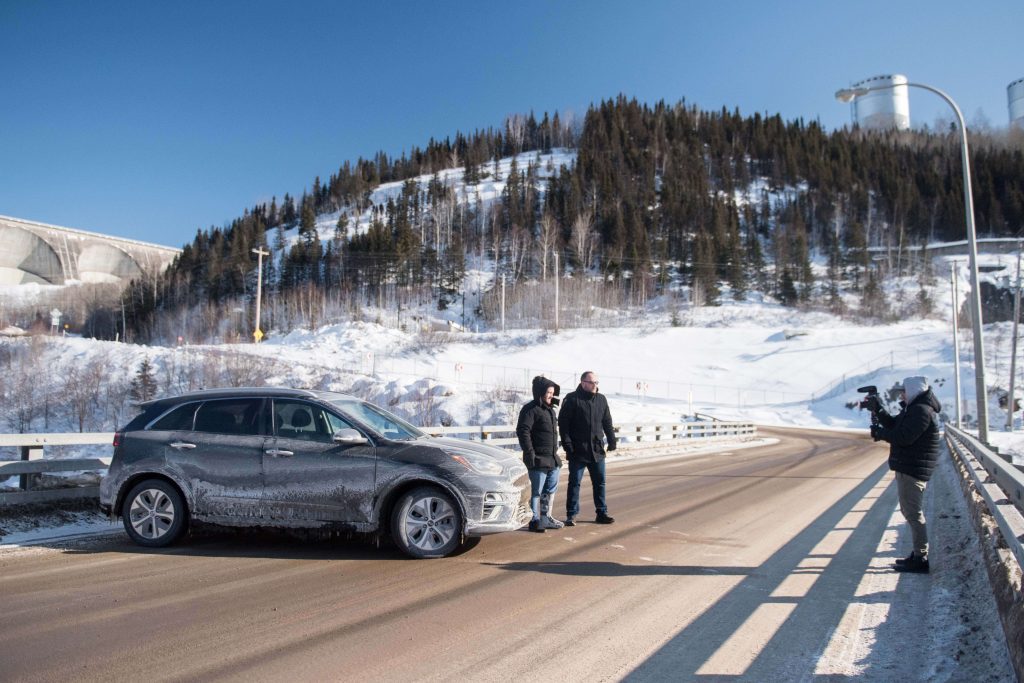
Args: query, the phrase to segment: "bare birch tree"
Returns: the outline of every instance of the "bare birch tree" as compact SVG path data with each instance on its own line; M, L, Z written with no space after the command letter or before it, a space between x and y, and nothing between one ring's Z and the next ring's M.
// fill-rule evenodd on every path
M539 229L537 237L537 255L541 268L541 280L546 282L548 273L548 263L557 244L558 234L558 227L557 222L554 217L550 212L546 212L542 215L539 225Z
M506 133L516 155L521 152L524 141L526 125L526 120L524 116L520 114L516 114L509 116L506 120Z
M590 267L597 240L597 235L593 228L593 213L587 208L576 217L573 223L571 233L571 247L578 263L582 269L586 269Z

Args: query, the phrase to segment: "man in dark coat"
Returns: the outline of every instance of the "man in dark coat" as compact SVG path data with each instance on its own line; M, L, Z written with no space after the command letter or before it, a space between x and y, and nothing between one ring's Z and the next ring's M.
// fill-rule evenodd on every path
M551 512L562 463L558 455L558 438L557 421L554 409L560 389L558 384L542 376L533 377L532 386L533 400L523 406L519 415L516 430L531 483L531 507L534 515L529 525L529 531L542 533L549 528L556 529L564 527L563 523L553 518Z
M938 414L942 407L923 376L907 377L903 383L903 409L897 416L891 416L873 399L873 410L880 423L871 427L872 438L890 443L889 468L895 472L900 509L911 530L913 550L907 558L896 561L894 569L904 572L929 573L926 521L923 511L923 497L928 482L936 466L940 445Z
M605 493L605 449L602 436L607 437L607 451L615 450L617 441L607 401L598 391L598 378L594 372L588 371L582 374L580 383L576 390L566 397L558 417L559 431L563 450L568 458L569 468L569 480L567 496L567 514L566 525L574 526L579 510L579 494L584 470L588 471L592 484L597 523L611 524L615 519L608 515Z

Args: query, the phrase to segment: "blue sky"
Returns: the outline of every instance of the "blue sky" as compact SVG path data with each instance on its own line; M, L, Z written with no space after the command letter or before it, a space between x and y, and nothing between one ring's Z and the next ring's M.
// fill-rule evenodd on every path
M288 192L295 196L348 161L383 150L392 154L462 131L497 126L512 112L571 112L581 118L590 104L623 93L646 102L685 100L706 109L730 108L820 121L830 130L849 122L849 107L833 100L834 90L875 74L898 73L945 90L958 102L969 123L1008 124L1006 85L1024 76L1024 1L1008 0L977 2L850 2L737 0L612 2L605 0L498 3L475 1L326 2L212 1L140 2L0 0L0 214L175 246L191 240L197 229L226 223L253 205ZM911 115L915 125L932 124L949 110L936 96L911 90Z

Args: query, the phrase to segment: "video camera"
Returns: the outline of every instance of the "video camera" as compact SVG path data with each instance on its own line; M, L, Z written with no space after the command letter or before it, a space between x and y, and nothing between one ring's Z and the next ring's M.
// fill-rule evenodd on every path
M870 410L871 414L871 424L877 426L878 422L877 412L880 406L879 397L876 385L867 385L858 388L856 391L867 394L858 404L858 408Z

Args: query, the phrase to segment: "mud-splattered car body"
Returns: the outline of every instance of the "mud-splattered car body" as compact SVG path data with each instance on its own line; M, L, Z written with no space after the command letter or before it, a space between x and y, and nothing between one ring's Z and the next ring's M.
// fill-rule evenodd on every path
M130 536L142 545L166 545L181 535L191 520L221 525L326 529L391 535L405 552L416 557L442 556L453 552L466 538L516 529L528 519L529 485L525 468L516 454L467 440L431 437L387 412L354 397L330 392L269 388L208 390L144 403L142 413L116 434L112 464L100 487L100 505L111 517L122 516Z

